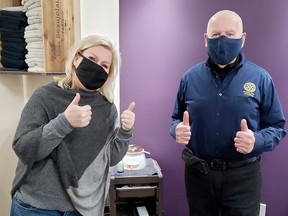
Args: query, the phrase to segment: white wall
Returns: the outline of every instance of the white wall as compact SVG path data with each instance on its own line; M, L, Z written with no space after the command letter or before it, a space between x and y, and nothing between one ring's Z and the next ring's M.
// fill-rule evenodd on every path
M8 216L10 211L10 204L11 202L10 193L13 177L14 179L16 165L17 163L17 158L14 153L11 146L12 142L21 112L23 108L24 104L27 99L38 86L51 82L52 77L38 76L33 76L9 75L0 75L0 96L1 100L0 105L0 216Z
M15 170L17 162L17 158L14 153L11 147L12 142L20 115L24 105L36 88L52 81L53 77L49 76L36 76L32 75L28 76L24 75L2 75L0 77L0 155L0 216L8 216L10 213L10 208L11 200L10 195L11 185L15 174ZM82 37L92 33L98 33L108 35L117 45L119 40L118 32L119 28L118 20L119 14L119 10L118 1L112 0L88 0L82 1L76 0L75 22L76 26L76 36L79 35ZM116 89L117 98L115 102L118 108L119 104L119 83ZM81 19L79 21L79 15L81 15ZM79 11L78 14L77 7Z
M114 43L119 47L119 1L111 0L87 0L83 1L80 1L81 26L81 38L90 34L103 34L111 38ZM120 98L119 89L119 80L118 78L117 83L115 90L115 103L119 111L119 96Z

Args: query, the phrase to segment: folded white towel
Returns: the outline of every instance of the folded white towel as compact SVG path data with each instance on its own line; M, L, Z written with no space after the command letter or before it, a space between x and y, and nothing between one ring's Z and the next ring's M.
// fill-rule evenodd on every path
M45 59L41 58L37 57L39 58L29 58L25 59L25 61L29 67L31 65L32 67L32 65L36 66L36 65L40 66L44 66L44 60Z
M41 30L42 28L42 24L40 23L35 23L30 25L29 25L25 27L25 31L34 30Z
M43 51L35 52L28 51L28 54L25 55L26 60L27 59L40 58L44 59L44 52Z
M22 5L27 8L33 4L39 2L40 1L41 3L41 0L22 0Z
M38 35L39 33L42 34L42 28L37 28L39 29L25 29L24 33L24 37L26 34L27 36L33 34L31 35L35 34Z
M22 0L22 5L27 8L36 2L33 1L35 0Z
M29 17L27 18L27 22L30 26L30 24L41 23L42 23L42 17Z
M25 38L25 41L27 44L33 42L42 42L42 44L44 40L43 37L34 37L32 38Z
M25 59L25 62L28 64L43 64L44 62L44 54L43 56L33 57L29 57ZM25 56L26 58L26 55Z
M36 2L33 4L28 6L28 10L30 10L36 8L41 7L41 1L37 2Z
M44 69L44 63L40 63L42 64L38 63L30 63L32 64L28 63L30 64L26 63L27 64L29 68L38 67L43 67Z
M28 48L28 54L34 55L39 54L37 55L41 56L42 59L44 57L44 53L43 49L37 49L39 50L34 49L30 49L30 51Z
M30 67L27 69L29 73L30 72L45 72L45 71L44 67L36 66L34 67Z
M29 0L21 0L21 5L22 5L26 4Z
M24 38L35 38L35 37L39 38L43 37L42 30L31 30L27 31L24 31Z
M38 48L36 49L34 48L30 48L26 50L28 50L28 53L25 55L29 55L27 54L32 55L37 55L44 56L44 49L40 49ZM44 45L43 46L44 48Z
M29 9L28 10L27 12L32 12L30 11L34 12L38 12L37 11L39 12L40 11L41 13L42 9L41 5L39 5L39 3L35 3L33 4L27 8ZM29 7L31 8L30 10ZM38 4L38 6L36 5Z
M43 55L44 57L44 49L42 48L43 49L37 48L38 49L32 48L26 50L28 50L28 53L34 53L32 54L39 53L39 55Z
M33 43L28 43L26 47L26 49L29 49L27 50L32 49L39 49L37 48L42 49L43 49L43 42L31 42Z
M40 7L36 7L38 8L35 8L31 10L27 10L26 15L28 18L31 17L42 17L42 8Z

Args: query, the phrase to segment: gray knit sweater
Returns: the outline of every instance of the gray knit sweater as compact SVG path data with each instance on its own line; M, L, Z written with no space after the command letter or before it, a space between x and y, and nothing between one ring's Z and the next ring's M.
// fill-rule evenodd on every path
M72 211L76 209L83 215L88 216L102 215L104 211L104 206L109 187L109 167L118 163L126 153L129 142L132 136L132 132L126 132L121 129L116 127L117 111L115 105L108 102L103 95L98 92L91 93L79 90L75 91L63 90L53 83L51 83L36 90L27 103L24 108L19 122L13 143L13 148L19 159L11 194L16 196L24 202L38 208L65 211ZM72 128L63 113L75 96L78 91L81 97L79 105L90 105L92 109L92 118L89 125L83 128Z

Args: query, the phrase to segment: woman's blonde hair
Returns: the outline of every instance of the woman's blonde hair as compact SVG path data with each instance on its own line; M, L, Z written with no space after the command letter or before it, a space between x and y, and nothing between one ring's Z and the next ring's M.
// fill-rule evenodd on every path
M90 35L83 38L80 42L76 44L70 49L69 54L67 58L65 66L65 70L66 76L63 78L54 78L58 86L64 89L75 90L76 88L76 82L75 67L73 63L75 57L78 53L83 51L91 47L98 46L102 46L106 48L111 51L112 55L112 60L107 80L104 84L99 90L107 99L111 104L114 100L114 96L115 82L118 72L120 65L120 52L108 37L101 35Z

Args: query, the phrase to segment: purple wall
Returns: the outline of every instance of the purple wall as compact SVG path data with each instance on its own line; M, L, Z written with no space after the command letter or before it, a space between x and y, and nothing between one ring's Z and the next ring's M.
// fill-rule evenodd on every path
M176 144L169 134L169 129L171 121L171 114L180 78L189 67L205 59L207 55L204 45L203 34L206 30L207 21L217 10L228 9L234 10L242 16L247 37L244 49L247 58L267 69L273 77L286 117L288 109L288 102L286 93L288 76L287 70L288 66L288 0L273 1L269 0L244 0L240 1L222 0L215 1L207 0L146 0L140 1L120 0L120 47L122 55L122 63L120 79L121 110L127 107L130 101L135 101L136 122L133 143L143 146L146 150L151 152L151 157L157 160L161 167L164 177L164 201L165 215L169 216L182 215L188 215L184 186L184 166L180 155L182 147ZM261 201L267 204L267 216L288 216L288 159L287 155L288 149L286 137L274 152L264 153L261 160L263 177L262 196Z

